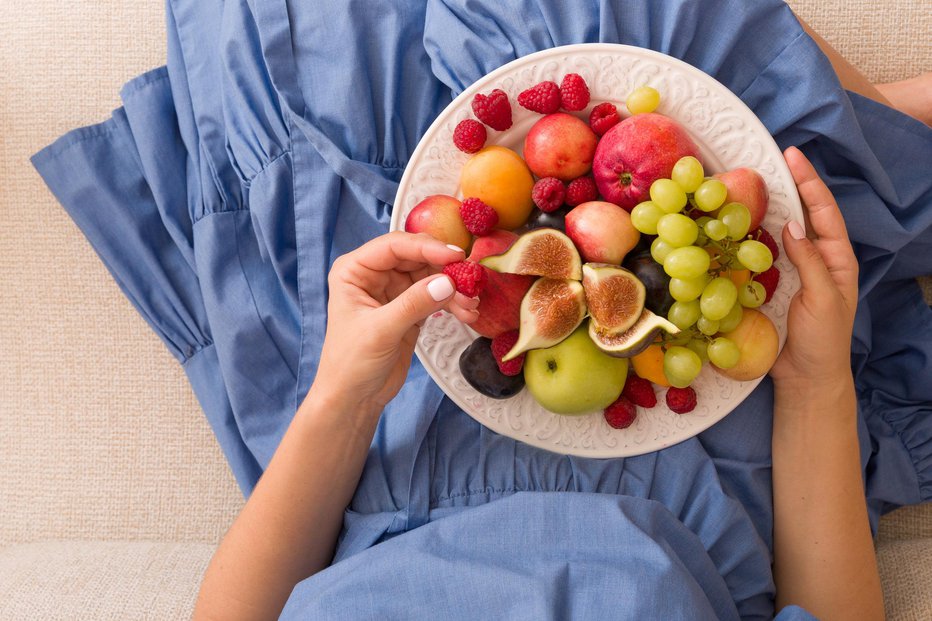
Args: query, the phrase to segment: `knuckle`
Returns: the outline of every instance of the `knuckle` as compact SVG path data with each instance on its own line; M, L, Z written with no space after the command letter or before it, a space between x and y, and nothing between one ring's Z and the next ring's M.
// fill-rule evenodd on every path
M407 317L414 317L418 315L419 309L417 302L414 295L403 295L399 300L402 312Z

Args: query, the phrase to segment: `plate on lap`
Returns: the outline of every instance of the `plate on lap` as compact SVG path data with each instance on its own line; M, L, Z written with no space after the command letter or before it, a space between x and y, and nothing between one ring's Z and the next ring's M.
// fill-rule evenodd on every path
M803 223L801 204L780 150L765 127L741 100L709 75L679 60L651 50L616 44L578 44L545 50L513 61L483 77L460 94L434 121L415 150L402 177L394 205L391 230L403 230L410 211L426 197L439 194L464 199L460 185L461 170L472 157L454 147L453 132L460 120L475 118L471 106L474 96L500 89L508 95L514 124L505 131L488 130L487 146L500 145L523 155L525 135L542 116L517 104L518 94L543 81L561 82L563 76L576 72L586 81L592 97L586 109L570 113L587 122L592 108L602 102L615 103L623 119L629 116L624 104L629 93L646 84L662 94L658 112L675 120L686 129L698 149L707 175L743 167L755 169L764 179L769 193L769 206L762 226L773 234L781 251L774 264L782 274L773 298L759 309L773 321L782 347L786 337L786 312L799 283L797 273L783 253L780 232L790 219ZM579 415L557 415L541 407L526 388L509 399L494 399L478 393L464 378L459 367L459 357L478 335L451 315L444 312L428 319L421 331L415 352L440 389L469 415L492 430L528 444L559 453L596 458L632 456L658 450L690 438L723 418L747 397L761 380L738 381L725 377L705 364L692 385L697 395L697 407L687 414L675 414L665 404L663 388L657 388L658 404L652 408L639 408L636 422L626 429L611 428L600 411Z

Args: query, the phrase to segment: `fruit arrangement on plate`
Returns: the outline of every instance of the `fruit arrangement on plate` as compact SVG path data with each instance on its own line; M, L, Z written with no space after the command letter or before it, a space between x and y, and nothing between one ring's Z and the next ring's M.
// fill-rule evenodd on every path
M700 397L690 385L707 362L721 374L739 380L756 379L767 372L778 354L778 333L768 316L756 310L770 299L780 278L773 261L779 250L771 234L761 226L768 207L768 192L761 174L744 167L707 177L698 149L686 130L674 120L656 112L662 94L650 86L641 86L625 97L626 118L613 102L599 102L585 121L572 114L590 105L590 91L581 75L569 73L560 82L543 81L519 93L517 104L540 115L524 138L524 156L501 146L485 146L489 129L506 132L512 126L512 103L502 90L476 94L471 105L477 119L462 119L453 133L454 147L472 156L463 167L460 179L462 198L438 194L422 200L410 213L404 226L408 232L426 232L448 243L472 250L467 260L445 268L460 292L480 299L478 320L471 328L480 335L459 357L460 372L474 389L495 400L513 397L526 386L539 405L556 414L573 415L601 411L610 426L623 429L636 421L638 408L654 408L660 389L670 410L682 415L693 410Z

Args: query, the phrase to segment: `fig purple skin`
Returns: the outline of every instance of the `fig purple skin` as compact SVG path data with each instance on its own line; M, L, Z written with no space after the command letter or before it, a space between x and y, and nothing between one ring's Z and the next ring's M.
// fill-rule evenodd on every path
M669 289L670 278L665 272L662 266L654 261L650 254L637 254L626 258L622 266L634 273L637 277L644 284L646 291L645 307L654 313L662 317L666 317L667 313L675 300L671 296Z
M524 388L525 382L522 372L515 376L505 376L499 369L491 350L491 339L484 337L479 337L462 352L459 361L460 370L463 376L472 387L485 396L497 399L507 399L517 394Z
M570 208L566 206L552 212L545 212L538 209L534 211L526 224L527 231L539 228L553 228L565 233L566 232L565 223L565 218Z

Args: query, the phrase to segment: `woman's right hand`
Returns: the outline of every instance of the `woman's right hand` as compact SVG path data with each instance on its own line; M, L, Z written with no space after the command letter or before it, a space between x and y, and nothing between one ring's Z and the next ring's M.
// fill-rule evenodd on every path
M786 344L770 372L776 388L794 391L805 388L830 386L840 381L851 382L850 357L851 340L858 293L858 264L849 241L844 221L835 199L804 154L792 146L784 154L794 179L808 219L811 225L811 240L798 222L792 221L784 228L782 237L785 252L798 271L802 285L789 306Z

